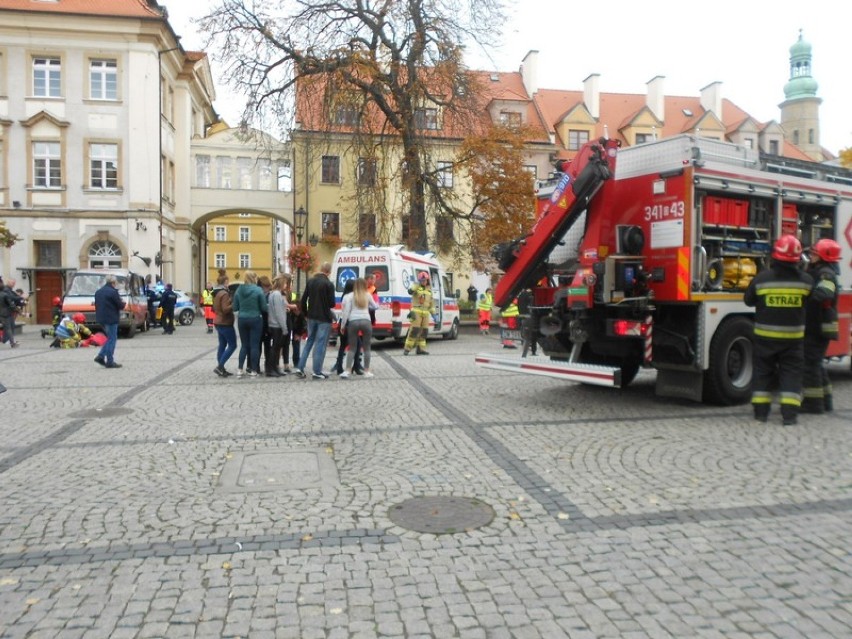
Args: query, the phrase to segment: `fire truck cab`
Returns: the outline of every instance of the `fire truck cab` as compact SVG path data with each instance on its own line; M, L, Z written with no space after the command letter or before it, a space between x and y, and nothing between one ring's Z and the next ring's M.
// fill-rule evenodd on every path
M524 289L532 289L534 303L525 324L526 347L533 341L545 356L515 356L479 354L476 363L487 367L618 387L628 385L641 367L657 369L656 394L721 404L745 403L751 394L753 310L743 304L743 293L754 275L767 265L772 244L781 234L797 234L806 248L825 236L837 240L843 249L838 310L841 338L830 345L829 357L849 356L852 308L852 170L769 155L735 144L685 135L623 149L610 140L591 141L565 171L539 185L539 217L530 235L496 249L505 275L496 288L495 304L501 305ZM557 277L569 285L557 287Z

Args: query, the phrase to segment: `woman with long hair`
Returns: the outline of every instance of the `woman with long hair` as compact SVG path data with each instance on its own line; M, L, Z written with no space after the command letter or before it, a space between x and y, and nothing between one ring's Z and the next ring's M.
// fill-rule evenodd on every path
M271 341L271 355L267 356L265 373L267 377L279 377L286 373L279 368L284 337L288 330L287 325L287 300L284 279L280 275L272 281L272 288L267 298L268 306L268 324Z
M372 325L370 317L370 310L376 310L378 306L372 296L368 293L366 282L363 278L358 278L355 282L353 291L343 297L342 304L341 325L346 332L349 346L346 359L346 368L340 375L341 379L349 378L352 370L360 334L364 351L363 356L364 377L374 377L370 370L371 352Z
M256 272L248 270L244 274L243 284L235 291L233 301L233 311L239 315L237 323L241 346L238 358L239 364L237 375L241 377L244 373L251 377L255 377L259 374L261 342L263 335L263 315L268 309L266 297L261 287L257 285L258 278ZM248 369L243 368L248 361Z
M236 349L237 343L236 332L234 327L235 319L229 287L229 279L224 269L220 269L216 286L213 290L213 300L212 309L214 313L213 323L218 335L217 366L214 371L218 376L225 377L233 375L225 369L225 365Z

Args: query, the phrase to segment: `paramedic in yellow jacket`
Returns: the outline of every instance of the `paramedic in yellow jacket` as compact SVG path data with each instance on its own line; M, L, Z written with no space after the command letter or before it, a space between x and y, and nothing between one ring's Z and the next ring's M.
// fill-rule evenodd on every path
M214 292L212 283L208 282L205 288L201 291L201 304L207 327L207 332L212 333L214 329L214 323L215 313L213 310Z
M510 330L520 330L520 321L519 319L520 313L518 305L518 298L514 298L510 304L501 310L501 339L503 348L510 349L517 348L515 342L507 337L503 329Z
M408 292L412 295L411 304L411 312L409 316L411 321L409 332L405 342L403 354L408 355L411 349L415 347L417 355L428 355L426 348L426 342L431 316L435 313L433 296L428 273L424 271L419 273L418 280L419 284L411 287Z

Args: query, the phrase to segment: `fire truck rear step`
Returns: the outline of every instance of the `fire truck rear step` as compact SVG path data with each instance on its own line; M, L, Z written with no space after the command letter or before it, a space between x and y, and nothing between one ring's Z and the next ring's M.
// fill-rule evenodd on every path
M523 357L516 355L510 355L486 353L476 354L475 360L476 364L483 367L510 372L519 372L594 385L610 387L621 387L621 368L602 365L562 362L553 360L545 356L531 356Z

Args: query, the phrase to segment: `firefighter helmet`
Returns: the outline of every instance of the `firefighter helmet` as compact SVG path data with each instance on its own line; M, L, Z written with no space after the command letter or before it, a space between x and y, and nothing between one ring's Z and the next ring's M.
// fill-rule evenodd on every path
M55 306L57 306L61 304L61 297L57 296L55 296L52 301L52 305Z
M429 276L427 272L425 271L421 271L418 275L418 281L422 283L422 282L427 281L429 280Z
M86 319L85 315L82 313L77 313L72 316L72 320L76 323L80 324L81 323L85 323Z
M828 238L824 238L817 241L810 249L820 260L831 263L836 263L840 261L841 255L841 246L835 241Z
M801 260L802 248L800 241L794 235L782 235L775 243L772 250L771 257L775 260L792 263L797 263Z

